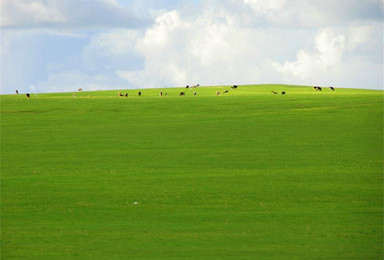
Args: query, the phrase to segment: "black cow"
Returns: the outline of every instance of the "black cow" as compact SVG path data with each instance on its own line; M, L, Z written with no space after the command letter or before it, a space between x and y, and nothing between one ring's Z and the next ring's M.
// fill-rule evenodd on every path
M19 94L18 90L16 90L16 94Z
M185 96L185 92L180 92L179 96Z
M238 87L237 85L234 85L230 88L235 89L239 88Z
M184 88L189 89L189 85L188 85Z
M320 91L322 91L322 88L318 86L314 86L314 89Z
M128 97L128 93L127 93L123 96Z
M284 95L287 93L284 91L283 90L281 94Z
M335 91L334 87L330 86L329 88L333 91Z
M140 90L138 93L138 96L141 96L142 94L142 92Z
M29 98L30 98L30 94L28 93L26 93L26 97Z
M227 90L222 93L228 93L230 91Z
M274 91L271 92L274 94L278 94L278 92Z

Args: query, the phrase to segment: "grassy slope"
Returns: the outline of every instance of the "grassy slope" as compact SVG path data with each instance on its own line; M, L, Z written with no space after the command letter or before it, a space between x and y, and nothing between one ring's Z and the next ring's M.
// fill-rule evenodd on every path
M1 154L2 236L1 253L4 259L336 259L381 259L383 255L383 171L383 91L339 89L317 92L308 87L265 85L253 86L242 86L226 95L215 97L215 91L226 87L198 88L196 98L189 89L186 97L177 97L178 89L165 89L169 96L160 98L157 94L159 90L144 90L141 99L130 89L130 98L119 98L116 91L80 93L75 99L70 93L33 95L29 101L23 96L1 96ZM286 95L273 95L270 90L287 91Z

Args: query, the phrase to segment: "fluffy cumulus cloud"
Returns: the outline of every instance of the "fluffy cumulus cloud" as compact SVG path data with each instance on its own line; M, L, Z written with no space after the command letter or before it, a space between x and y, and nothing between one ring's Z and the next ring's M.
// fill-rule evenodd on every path
M2 2L2 27L5 31L2 43L2 61L10 65L7 69L2 69L2 86L12 83L10 75L17 75L12 69L24 68L24 73L28 75L29 67L21 66L24 62L15 51L28 47L30 51L36 51L38 47L31 49L31 44L23 44L22 39L46 43L46 48L38 51L45 53L52 49L51 44L66 42L50 52L46 59L40 62L47 69L36 78L31 77L19 83L29 87L32 83L38 91L71 91L79 87L90 90L101 89L170 87L198 83L202 85L270 83L319 84L358 88L381 88L383 84L383 21L383 3L379 0L360 1L356 0L325 1L299 0L225 0L175 1L156 1L156 5L147 6L141 1L129 1L122 4L122 0L45 1L31 0L14 1L6 0ZM34 34L56 35L48 37L32 38ZM28 57L32 60L37 59L36 55ZM138 19L140 11L144 19Z
M284 31L273 22L268 26L251 26L249 22L222 5L215 8L204 8L202 13L197 17L186 12L176 10L163 14L156 19L156 23L146 31L145 35L137 41L136 49L145 57L145 66L142 70L130 71L118 70L116 74L131 84L143 87L170 86L180 86L199 82L205 85L241 83L265 83L278 82L302 84L336 84L340 86L380 88L383 82L380 73L383 59L374 61L378 57L382 57L381 44L382 35L381 24L372 21L363 26L353 24L344 28L333 28L328 26L328 20L324 20L324 30L319 27L321 13L310 20L303 12L301 20L294 20L288 11L287 20L291 19L291 24L295 23L299 30ZM244 5L250 5L258 16L269 19L269 15L281 12L287 3L283 0L266 1L258 0L244 0ZM371 53L358 53L358 49L368 49L367 44L371 47ZM314 25L315 29L308 29L308 23ZM306 45L298 44L297 41L306 41ZM350 72L356 73L360 68L361 72L355 75ZM355 19L360 22L362 16ZM364 80L355 81L357 77ZM333 16L328 14L321 17ZM377 46L371 44L376 41ZM373 77L363 75L374 75ZM246 16L248 11L244 11Z
M214 19L210 13L196 19L183 18L182 14L177 11L171 11L158 17L155 24L147 30L144 36L137 41L136 50L145 58L145 65L142 70L132 71L117 71L117 75L132 83L145 87L155 87L159 82L164 86L179 86L201 82L205 84L223 84L235 81L245 81L252 82L253 75L258 58L262 55L261 47L259 43L264 33L256 29L247 29L241 30L231 24L231 17L224 14ZM223 20L218 23L217 18ZM153 74L153 81L150 79Z
M313 82L320 84L335 84L346 87L378 88L382 87L383 81L383 66L381 43L382 32L380 26L365 26L363 27L353 27L341 34L336 34L335 29L324 29L315 35L313 42L313 47L306 49L299 50L295 60L291 61L286 61L282 64L272 62L272 67L282 75L284 81L295 82L302 84L310 84Z

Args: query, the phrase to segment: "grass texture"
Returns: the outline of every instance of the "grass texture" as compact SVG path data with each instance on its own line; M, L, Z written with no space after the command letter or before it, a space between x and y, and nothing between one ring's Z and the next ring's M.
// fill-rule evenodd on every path
M280 85L247 85L234 90L227 86L201 87L194 89L144 89L140 98L135 90L122 90L129 97L118 97L117 91L78 92L75 98L71 93L33 94L29 100L23 95L1 95L1 259L269 259L383 259L383 91L343 89L316 91L311 87ZM187 93L182 98L178 94L181 90ZM159 96L159 90L168 95Z

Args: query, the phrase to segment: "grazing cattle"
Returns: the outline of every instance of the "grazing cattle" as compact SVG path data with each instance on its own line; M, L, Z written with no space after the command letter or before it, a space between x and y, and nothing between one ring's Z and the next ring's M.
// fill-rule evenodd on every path
M120 90L118 93L118 96L123 96Z
M185 96L185 92L181 92L180 91L179 96Z
M234 85L230 88L235 89L239 88L238 87L237 85Z
M75 98L76 97L76 93L73 93L73 97Z
M30 94L28 93L26 93L26 97L29 98L30 98Z
M228 93L230 91L227 90L222 93Z
M195 92L194 90L193 95L196 96L197 94L196 90Z
M188 84L185 88L188 89L190 88Z
M218 91L216 91L216 96L220 96L220 92Z
M274 94L278 94L278 92L274 91L271 92Z
M322 91L322 88L318 86L314 86L314 89L320 91Z
M164 92L159 92L159 96L162 97L163 93Z
M16 90L16 94L19 94L18 90Z
M138 93L138 96L141 96L142 94L142 92L140 90Z
M127 93L123 96L128 97L128 93Z
M287 93L284 91L282 91L281 94L284 95Z
M330 86L329 88L333 91L335 91L334 87Z
M81 92L82 90L82 88L79 88L78 91Z

